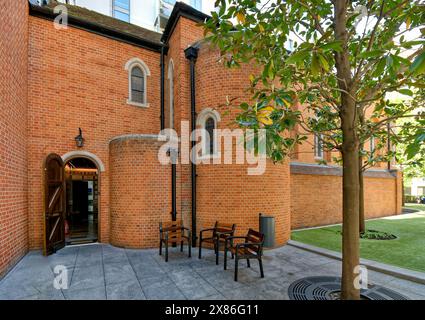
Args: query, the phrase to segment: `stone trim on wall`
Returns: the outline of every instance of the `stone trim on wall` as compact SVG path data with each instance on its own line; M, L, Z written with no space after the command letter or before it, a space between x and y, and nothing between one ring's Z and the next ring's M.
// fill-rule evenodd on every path
M90 160L94 162L97 166L101 173L105 171L105 167L101 159L96 155L90 152L86 151L72 151L67 153L62 156L62 159L64 163L68 162L70 160L77 158L85 158Z
M145 134L128 134L126 135L121 135L113 138L108 142L111 143L120 140L155 140L159 142L164 142L170 139L166 136L165 135Z
M316 164L304 163L292 162L290 165L291 174L315 175L334 176L342 176L342 168L338 166L322 165ZM377 178L396 179L397 175L397 170L390 170L372 169L368 169L364 174L365 177L373 178Z

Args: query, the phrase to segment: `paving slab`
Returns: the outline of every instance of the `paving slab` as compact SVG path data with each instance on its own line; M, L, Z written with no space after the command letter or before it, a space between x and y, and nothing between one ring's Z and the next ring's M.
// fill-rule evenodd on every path
M64 290L64 295L67 300L106 300L106 295L105 286L101 286L99 287L86 289L70 290Z
M147 300L143 292L139 282L137 281L128 281L128 282L106 285L106 295L108 300Z
M108 285L111 284L120 283L137 280L136 275L131 265L130 265L126 259L126 262L120 263L105 263L104 266L105 283Z
M291 283L304 277L317 276L341 276L341 262L337 259L292 246L287 246L265 251L263 259L265 278L260 277L258 262L253 260L249 269L245 260L240 261L238 282L234 282L234 259L228 258L228 270L223 270L223 255L220 256L220 264L216 266L214 251L207 249L203 250L203 259L198 259L197 250L193 250L192 259L187 258L187 252L181 253L178 248L170 248L169 263L165 262L165 257L159 255L157 249L140 250L117 248L110 245L96 244L92 245L68 247L49 257L43 257L40 251L33 251L26 255L0 282L0 300L78 300L99 299L120 300L169 299L184 300L188 299L217 300L245 299L250 300L266 299L273 300L289 300L288 289ZM371 269L368 272L370 283L383 285L412 299L425 300L425 285ZM53 285L56 275L54 271L55 266L65 266L68 277L68 288L56 289Z

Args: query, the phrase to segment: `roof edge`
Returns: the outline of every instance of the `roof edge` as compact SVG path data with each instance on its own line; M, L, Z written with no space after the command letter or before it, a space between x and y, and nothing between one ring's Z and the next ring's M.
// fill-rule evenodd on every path
M74 16L70 15L68 17L68 25L93 33L113 39L118 41L123 42L137 46L151 51L160 52L163 47L165 48L167 47L163 44L156 43L133 35L106 27L99 24L80 19ZM33 16L50 20L54 20L57 16L50 8L40 6L34 4L29 1L29 12L31 16Z
M164 44L168 44L169 37L171 36L180 17L184 17L193 21L198 22L203 22L210 19L212 17L200 11L199 11L187 4L182 2L176 2L163 33L161 40Z

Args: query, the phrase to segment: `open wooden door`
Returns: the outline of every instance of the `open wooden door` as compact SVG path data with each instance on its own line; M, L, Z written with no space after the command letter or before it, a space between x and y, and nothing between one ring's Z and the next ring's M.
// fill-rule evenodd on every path
M65 246L65 198L65 188L64 165L61 157L56 154L50 154L46 159L44 168L45 198L45 217L44 250L44 255L49 255L54 253Z

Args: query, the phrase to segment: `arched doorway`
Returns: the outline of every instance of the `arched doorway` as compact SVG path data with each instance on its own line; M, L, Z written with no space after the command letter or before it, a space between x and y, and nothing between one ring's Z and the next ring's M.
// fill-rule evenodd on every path
M65 230L66 245L71 245L98 242L99 208L99 169L97 164L89 158L76 156L69 159L64 163L65 173L66 207Z

